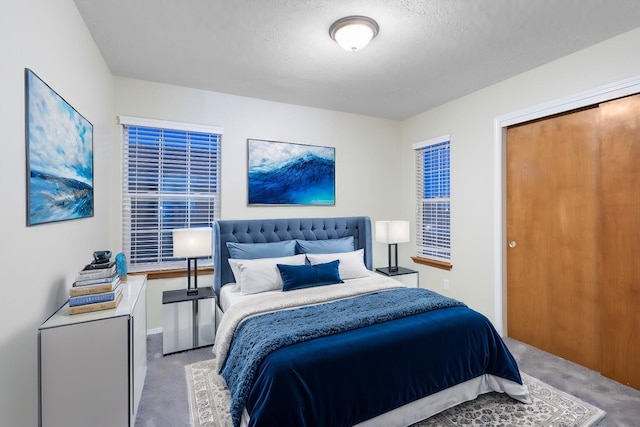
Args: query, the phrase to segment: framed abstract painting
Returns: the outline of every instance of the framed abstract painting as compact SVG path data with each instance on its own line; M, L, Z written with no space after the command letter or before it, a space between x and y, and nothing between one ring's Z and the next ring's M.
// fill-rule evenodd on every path
M253 139L248 139L248 205L335 205L335 147L329 147Z
M94 212L93 165L93 125L44 82L31 69L25 69L25 123L27 172L27 226L87 217L92 217Z

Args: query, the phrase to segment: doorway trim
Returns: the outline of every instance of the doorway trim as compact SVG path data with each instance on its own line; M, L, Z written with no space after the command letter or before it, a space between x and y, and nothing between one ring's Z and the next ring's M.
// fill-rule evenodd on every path
M633 94L640 93L640 76L634 77L541 104L496 117L494 123L494 186L494 325L501 336L505 336L507 332L506 305L506 218L506 135L507 127L521 123L577 109Z

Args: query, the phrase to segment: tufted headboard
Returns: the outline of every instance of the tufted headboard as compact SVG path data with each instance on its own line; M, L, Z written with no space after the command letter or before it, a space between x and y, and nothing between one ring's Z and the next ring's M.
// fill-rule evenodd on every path
M305 218L270 219L232 220L222 220L214 223L214 290L218 296L222 285L235 281L228 262L229 254L226 242L250 243L257 243L274 242L297 239L312 240L325 240L353 236L355 249L364 249L365 264L368 269L372 270L372 253L371 222L369 217L363 216L359 217Z

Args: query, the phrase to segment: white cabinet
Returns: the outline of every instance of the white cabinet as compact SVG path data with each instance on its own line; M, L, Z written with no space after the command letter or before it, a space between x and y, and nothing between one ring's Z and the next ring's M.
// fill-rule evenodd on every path
M39 363L40 427L84 427L88 426L111 427L134 426L137 409L144 384L147 366L146 335L146 276L129 275L127 282L123 282L123 298L117 308L89 313L69 315L67 303L39 327Z

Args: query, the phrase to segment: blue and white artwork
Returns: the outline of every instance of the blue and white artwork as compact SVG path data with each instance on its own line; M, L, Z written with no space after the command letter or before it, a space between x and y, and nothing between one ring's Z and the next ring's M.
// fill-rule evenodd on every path
M93 126L31 70L25 68L26 102L27 184L28 188L27 201L27 226L46 223L94 216L93 167Z
M248 205L335 205L335 148L319 146L251 139L248 139Z

